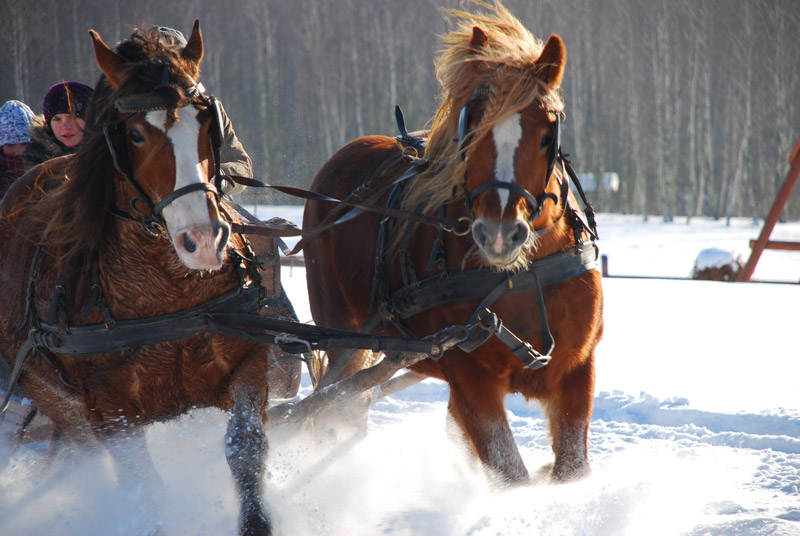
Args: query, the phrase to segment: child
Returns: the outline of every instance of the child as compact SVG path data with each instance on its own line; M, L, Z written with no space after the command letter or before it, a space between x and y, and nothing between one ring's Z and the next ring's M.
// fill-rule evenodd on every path
M16 100L8 100L0 108L0 198L2 198L6 191L14 181L24 173L22 154L31 141L29 131L34 115L33 111L23 102Z
M23 160L26 171L38 164L56 157L74 153L83 136L84 119L93 89L86 85L76 82L63 82L50 87L43 101L43 116L38 116L34 118L30 131L32 143L26 148L23 154Z

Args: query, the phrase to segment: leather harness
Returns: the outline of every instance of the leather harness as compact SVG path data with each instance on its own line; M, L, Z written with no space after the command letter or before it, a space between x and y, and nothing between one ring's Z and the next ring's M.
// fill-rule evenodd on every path
M557 163L562 167L561 193L562 215L569 212L576 247L529 263L525 269L512 274L499 273L490 269L474 269L448 270L444 258L444 246L442 229L434 242L428 266L437 265L440 274L418 281L408 249L411 227L407 225L398 255L403 286L391 292L387 268L389 240L395 223L389 218L382 218L376 249L371 305L375 312L362 331L370 332L380 324L391 325L406 337L416 336L402 321L420 313L447 304L466 301L480 301L465 324L471 327L468 339L457 346L470 353L494 334L529 368L538 369L549 363L555 343L549 329L542 288L583 274L595 268L599 253L594 241L597 236L594 213L568 160L562 153L560 143L560 115L556 114L550 151L547 183ZM538 304L541 315L541 335L543 347L541 353L511 332L489 307L503 295L534 289L538 290ZM490 189L503 188L516 192L531 205L531 222L541 213L542 204L548 199L559 202L555 195L547 193L535 197L517 184L494 181L483 184L471 192L466 189L466 175L462 183L469 214L472 221L472 201L480 194ZM489 94L484 86L479 86L461 110L458 131L458 146L463 156L471 135L467 123L469 108ZM418 150L424 150L424 141L407 134L401 112L397 109L396 113L401 134L397 140ZM575 185L585 205L589 221L567 203L570 178ZM400 190L408 183L399 182L385 202L391 208L401 196ZM583 243L583 231L588 232L591 242Z
M4 413L28 355L37 352L55 367L66 384L74 387L54 358L54 354L75 355L101 354L142 347L206 333L222 334L258 343L276 344L285 351L302 353L316 349L339 348L427 353L433 360L442 356L445 342L459 340L461 349L470 353L495 334L530 369L542 368L550 361L554 343L549 330L542 292L542 287L581 275L595 268L598 252L594 241L597 237L593 211L569 162L561 151L557 118L548 176L557 162L562 166L562 203L566 203L567 177L572 179L585 205L586 220L577 210L571 210L575 247L530 263L526 269L512 274L499 273L488 269L450 271L439 261L440 274L406 286L386 295L377 305L376 312L360 333L292 322L256 315L258 310L272 304L264 299L265 289L257 282L242 280L240 284L217 298L193 308L155 317L114 322L102 298L102 290L91 300L87 310L95 303L103 314L104 323L85 326L69 326L52 322L57 305L51 306L50 322L40 322L33 305L38 248L31 263L26 320L19 330L28 328L28 335L18 352L0 412ZM353 208L347 214L312 231L237 224L234 232L256 232L270 236L315 235L366 210L438 227L441 233L465 234L463 221L406 212L387 204L381 207L372 203L385 192L385 187L369 197L366 202L342 201L299 189L273 186L241 177L227 177L241 184L272 188L305 198L337 202ZM115 133L132 113L162 106L162 102L146 96L136 96L116 101L118 110L129 114L103 129L114 164L140 195L139 199L150 209L141 220L120 211L114 211L117 216L142 222L142 228L151 235L167 232L159 214L168 203L192 191L210 191L219 197L219 188L209 184L187 187L174 192L157 204L152 203L133 180L127 159L120 152L121 145ZM510 331L489 307L503 295L534 289L538 290L543 348L541 353ZM450 303L481 300L465 324L444 329L420 340L401 322L418 313ZM400 143L424 152L424 140L407 134L399 106L396 110ZM396 188L403 185L428 165L424 158L411 158L412 166L389 186ZM459 148L464 145L469 134L465 120L469 107L486 94L478 89L461 113L463 124L459 125ZM393 324L406 339L369 334L382 322ZM219 128L219 112L213 99L204 96L200 84L186 91L189 98L200 97L211 107ZM516 186L535 212L552 194L536 197ZM219 169L219 133L214 132L211 139L214 150L216 183L221 180ZM468 207L475 196L491 188L510 188L504 183L494 182L467 193ZM373 291L389 283L378 278L386 272L376 265ZM248 272L253 273L247 258L240 255ZM581 239L584 230L592 241L585 245ZM343 368L347 362L341 359L331 370ZM435 245L431 255L432 262L438 256ZM57 302L59 295L57 291L52 301Z

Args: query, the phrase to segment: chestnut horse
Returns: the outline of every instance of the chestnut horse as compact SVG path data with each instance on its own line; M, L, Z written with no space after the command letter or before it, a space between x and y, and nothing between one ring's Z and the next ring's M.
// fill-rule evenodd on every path
M0 352L21 386L63 435L79 445L105 444L117 463L120 485L159 478L144 448L143 425L178 416L196 407L217 407L230 413L225 452L240 498L239 530L246 534L271 534L271 521L263 503L262 484L268 447L265 432L268 398L267 368L274 346L221 334L207 325L213 313L267 313L268 298L277 298L281 289L263 287L246 240L230 232L232 219L214 184L220 137L217 106L198 82L204 47L198 21L185 47L167 43L158 30L138 30L112 50L91 30L95 56L102 73L89 105L84 136L76 155L46 162L17 181L0 204L0 282ZM144 455L135 461L113 438L124 434L126 446L136 442Z
M543 47L502 5L479 4L489 9L481 15L449 10L458 28L445 36L436 71L443 88L442 105L434 117L423 153L422 139L369 136L354 140L334 154L318 173L311 189L328 197L370 205L388 197L390 206L432 218L450 233L421 222L409 222L368 211L321 234L306 245L307 278L312 313L316 324L352 330L392 330L423 337L447 325L460 324L485 329L484 338L449 351L440 359L420 361L411 370L447 381L450 389L449 412L479 459L507 483L527 482L530 477L514 440L504 409L504 398L509 392L540 400L548 418L555 460L548 474L555 481L565 481L589 475L588 432L593 400L595 348L603 333L601 276L594 266L597 256L591 211L580 211L569 187L571 167L560 152L558 126L564 105L558 93L564 72L566 51L561 39L553 34ZM351 356L330 351L330 372L321 386L369 365L373 355L362 351ZM340 219L347 209L316 200L306 203L304 229Z

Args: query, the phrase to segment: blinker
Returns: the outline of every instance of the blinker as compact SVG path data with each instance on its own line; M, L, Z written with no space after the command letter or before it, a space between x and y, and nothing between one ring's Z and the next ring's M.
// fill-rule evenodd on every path
M541 213L544 202L549 199L556 203L559 201L556 195L546 192L536 197L523 188L513 183L508 183L500 181L492 181L480 185L471 192L467 189L467 179L465 171L465 176L462 182L462 187L465 193L465 199L471 219L474 199L479 195L489 190L496 189L505 189L515 193L526 200L531 210L530 220L533 221L538 218ZM468 124L467 126L470 107L475 103L488 98L489 86L483 85L475 88L471 98L462 108L459 116L458 135L458 146L463 160L465 156L464 149L469 141ZM545 179L545 190L549 184L556 163L558 159L560 147L560 123L561 113L556 111L556 118L553 124L552 140L548 152L548 170Z
M209 129L209 136L213 150L216 176L215 184L207 183L192 184L174 191L155 204L133 178L132 168L127 152L125 133L127 120L137 113L162 110L167 110L171 107L164 97L151 94L136 94L116 99L113 107L125 116L116 120L105 123L103 129L114 167L121 173L138 194L136 200L148 206L147 213L134 206L133 210L142 214L141 224L145 231L154 235L164 234L166 226L161 219L163 209L180 197L195 191L210 192L219 198L220 164L219 152L223 137L221 111L216 97L206 97L204 93L205 89L200 82L183 90L187 100L183 106L205 104L211 114L212 124Z
M469 140L468 125L469 112L472 105L488 98L489 92L489 86L485 85L480 85L475 88L470 99L462 108L459 115L458 136L458 148L464 158L465 156L463 152Z

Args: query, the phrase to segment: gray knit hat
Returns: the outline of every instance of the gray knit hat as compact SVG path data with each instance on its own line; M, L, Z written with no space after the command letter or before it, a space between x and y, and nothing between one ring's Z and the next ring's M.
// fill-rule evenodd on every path
M184 47L188 44L183 33L173 28L161 26L158 29L162 36L169 44Z
M31 139L28 132L31 123L34 117L33 111L23 102L16 100L9 100L4 103L0 110L0 146L22 143L30 143Z

